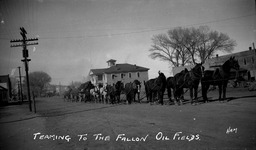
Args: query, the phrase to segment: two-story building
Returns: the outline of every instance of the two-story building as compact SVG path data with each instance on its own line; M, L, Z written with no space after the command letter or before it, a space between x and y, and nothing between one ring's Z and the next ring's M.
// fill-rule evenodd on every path
M143 81L147 81L148 79L148 72L149 68L142 67L135 64L130 64L126 63L116 64L116 60L111 59L107 61L108 67L109 68L95 69L91 69L89 73L91 81L94 85L101 84L107 84L112 85L118 81L122 81L125 85L127 83L132 82L136 79L140 81L143 89L144 87Z

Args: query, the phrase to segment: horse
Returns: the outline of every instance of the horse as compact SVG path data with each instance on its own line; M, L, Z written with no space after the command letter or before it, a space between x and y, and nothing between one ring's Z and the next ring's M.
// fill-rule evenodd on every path
M136 93L138 96L138 101L140 104L140 95L139 97L141 86L141 82L137 80L135 80L132 82L126 83L124 89L126 95L126 99L129 105L130 104L131 104L132 101L135 102Z
M151 79L144 83L145 84L145 88L147 97L148 98L150 103L152 104L153 103L156 96L157 94L158 96L159 102L162 106L163 104L163 97L166 86L166 79L165 75L161 72L160 71L158 72L159 76L157 78Z
M66 91L64 93L64 98L68 100L69 102L71 100L73 103L75 101L76 103L79 99L79 90L73 86L68 86Z
M70 92L70 94L72 102L75 101L76 103L79 99L79 90L77 88L73 87L72 88Z
M124 89L125 94L126 96L126 100L128 104L131 104L134 99L135 94L134 89L136 89L136 85L131 82L127 83L126 82Z
M136 88L134 90L135 94L134 92L134 103L136 100L136 95L137 93L138 102L141 103L140 98L141 84L142 83L138 80L134 80L133 84L137 85L136 86Z
M198 63L200 64L197 64L189 71L185 69L185 70L175 75L173 81L174 79L175 84L174 89L174 96L177 104L178 100L178 96L180 99L180 104L183 104L182 99L181 101L184 91L183 93L183 88L188 88L190 91L190 96L191 104L193 104L194 106L193 100L196 100L196 104L197 102L197 97L198 87L201 79L203 75L204 69L204 68L202 65L202 63Z
M100 97L103 102L103 103L107 103L107 89L106 88L107 84L105 84L101 87L100 88Z
M110 98L109 99L111 104L114 104L116 100L116 92L114 84L113 86L111 85L106 85L106 90L107 94L106 95L106 99Z
M151 88L149 87L152 87L156 79L156 78L152 79L151 79L146 82L145 80L144 82L145 92L146 94L147 102L150 102L150 98L151 99L153 98L151 96L153 95L149 93L151 93Z
M94 88L90 89L90 94L92 97L95 103L96 102L100 102L100 91L98 86L94 86Z
M91 101L91 97L90 90L94 88L94 85L90 82L92 81L88 81L80 85L80 87L78 89L83 96L85 98L83 99L86 103L86 101Z
M120 97L121 93L124 89L124 85L122 81L117 81L115 85L115 95L117 102L118 103L122 102L121 101Z
M66 98L68 102L71 98L71 94L70 94L72 90L70 87L71 86L66 87L68 88L64 93L64 101Z
M214 70L207 70L204 72L204 76L201 81L202 87L202 94L204 101L204 102L208 102L207 93L208 90L210 85L217 85L219 89L219 99L220 103L221 101L226 99L226 89L230 75L230 72L232 68L238 71L240 67L238 61L234 59L236 58L234 57L229 57L231 58L226 61L225 61L221 67ZM223 95L223 100L222 97L222 93Z
M167 86L166 84L167 92L170 106L172 103L177 104L176 101L173 100L172 102L172 90L174 91L175 86L175 82L174 77L168 77L167 80ZM178 90L181 92L179 94L177 90L176 92L176 96L180 96L182 99L182 97L184 93L183 88L182 90ZM184 70L180 73L183 73L183 71L187 71L188 70Z

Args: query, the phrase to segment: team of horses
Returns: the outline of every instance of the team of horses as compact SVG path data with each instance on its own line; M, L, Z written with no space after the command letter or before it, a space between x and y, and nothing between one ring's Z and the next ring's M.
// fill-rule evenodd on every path
M158 103L162 105L164 104L164 93L167 88L168 98L170 104L181 105L184 103L184 89L189 90L190 92L190 103L193 105L198 104L198 90L200 82L202 92L203 102L208 102L207 94L209 90L210 85L218 86L219 92L219 101L222 101L226 99L226 90L231 71L233 69L238 71L240 67L238 62L234 57L230 57L225 63L218 68L214 70L205 70L203 63L197 64L190 70L185 69L175 75L175 76L166 78L163 72L158 71L158 77L151 79L147 81L144 81L145 93L147 100L150 104ZM83 84L78 88L79 94L80 95L75 98L85 102L90 101L99 102L112 104L121 103L121 93L125 94L126 98L126 103L130 104L134 102L141 103L141 99L140 95L141 89L141 82L138 80L133 80L135 81L124 84L121 80L111 85L108 84L95 86L89 81ZM65 95L66 98L70 98L70 91ZM137 100L135 99L137 94Z

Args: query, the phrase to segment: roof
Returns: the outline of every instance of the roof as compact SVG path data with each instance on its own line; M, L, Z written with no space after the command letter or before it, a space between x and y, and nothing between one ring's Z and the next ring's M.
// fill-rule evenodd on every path
M0 85L0 90L2 90L7 91L8 89Z
M133 65L125 63L123 64L117 64L108 68L96 69L91 69L92 74L97 75L103 74L104 73L109 74L114 73L118 73L133 72L144 71L148 71L149 69L150 68L140 67L142 66Z
M112 59L111 59L106 62L116 62L116 60Z

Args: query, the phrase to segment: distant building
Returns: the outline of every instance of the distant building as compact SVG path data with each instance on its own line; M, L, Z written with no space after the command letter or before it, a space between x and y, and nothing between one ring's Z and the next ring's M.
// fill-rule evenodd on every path
M52 95L50 94L55 95L63 95L66 90L67 90L67 86L65 85L59 85L61 84L57 85L53 85L49 83L45 84L45 85L43 89L44 94L49 95L49 94Z
M240 66L239 75L243 77L247 80L255 80L256 74L256 50L254 49L249 48L249 50L244 51L227 55L221 56L217 56L211 59L208 59L206 62L206 66L205 64L206 69L213 69L220 66L227 60L232 56L235 56L235 59L238 60Z
M9 75L1 75L0 78L0 103L1 105L4 104L8 103L10 100L12 96L11 92L12 90L11 83Z
M95 69L91 69L89 73L91 82L95 85L98 84L108 84L112 85L118 81L122 81L125 84L131 82L132 82L136 79L142 82L142 86L144 85L143 82L148 80L148 72L149 68L142 67L135 64L134 65L126 63L118 64L116 64L116 60L111 59L107 61L108 67L109 68Z
M64 85L55 85L56 87L56 94L59 95L63 95L64 93L68 88L68 86Z
M247 80L255 80L256 76L256 50L251 48L249 48L249 50L244 51L221 56L215 55L217 56L207 60L206 61L204 65L206 71L207 70L213 70L218 67L219 67L232 56L235 56L235 59L238 60L240 66L239 75L246 79ZM173 75L174 75L186 68L190 71L192 67L193 69L193 65L190 66L174 67L173 70ZM233 72L233 76L235 75L234 70L232 70Z

